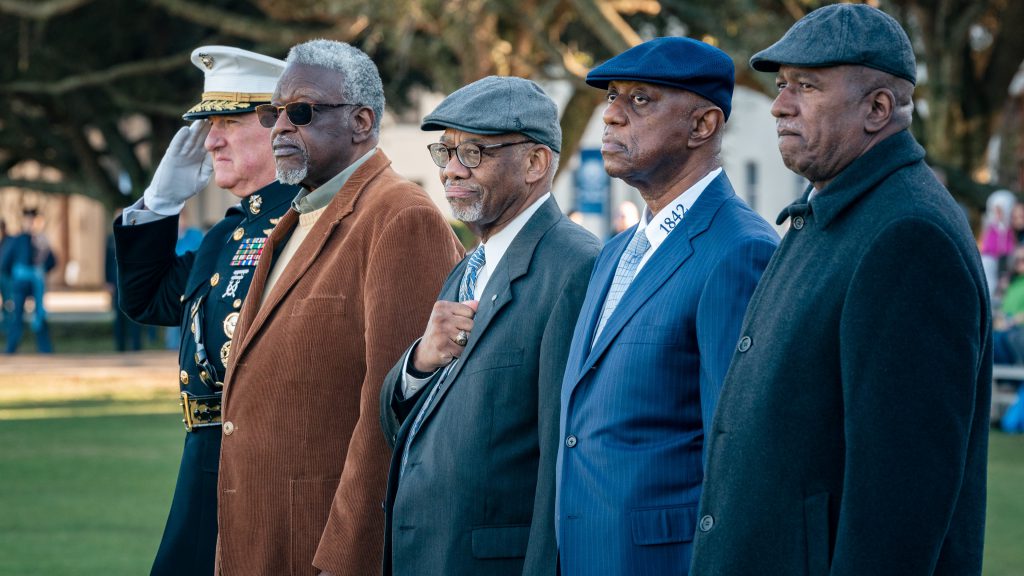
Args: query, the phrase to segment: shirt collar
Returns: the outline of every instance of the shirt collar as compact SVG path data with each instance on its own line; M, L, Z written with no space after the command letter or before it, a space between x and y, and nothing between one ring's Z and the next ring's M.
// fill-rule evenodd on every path
M645 207L642 217L636 231L643 229L651 246L647 253L653 253L682 220L685 212L689 210L709 184L722 173L723 168L719 167L711 171L700 180L672 200L657 214L652 216L649 207Z
M545 194L525 209L506 225L502 230L490 237L484 245L486 259L484 267L488 270L494 270L518 234L533 215L551 196L550 192Z
M335 196L342 188L354 172L364 163L376 153L377 149L373 148L346 168L341 172L319 187L311 191L302 190L292 202L292 207L301 214L312 212L326 207Z

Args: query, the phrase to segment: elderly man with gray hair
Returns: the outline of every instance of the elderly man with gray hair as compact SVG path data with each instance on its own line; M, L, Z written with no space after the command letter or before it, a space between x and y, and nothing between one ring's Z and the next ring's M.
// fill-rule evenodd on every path
M380 572L383 526L380 504L384 496L390 451L379 430L377 404L384 376L425 324L442 281L463 253L447 221L421 188L397 175L376 143L385 100L377 68L366 54L342 42L315 40L293 47L271 102L255 109L261 123L270 130L279 181L300 184L303 189L270 235L254 275L250 297L242 307L224 391L223 434L220 480L218 573L225 575L316 575L318 570L340 576L363 576Z
M923 160L926 154L909 132L916 67L910 39L893 18L865 4L835 4L808 13L779 41L750 59L753 69L775 73L778 93L771 111L777 120L778 145L785 164L812 184L778 219L791 225L751 299L707 442L708 454L691 575L971 576L981 574L992 361L990 305L977 247L962 211Z
M421 336L391 370L382 388L381 417L387 440L394 445L385 509L386 518L384 576L555 576L557 567L554 531L554 472L557 455L560 387L575 324L601 243L565 216L550 193L562 140L556 105L538 85L523 78L490 76L455 91L422 121L423 130L444 132L428 148L455 216L470 228L481 243L449 276ZM481 433L451 434L462 428Z

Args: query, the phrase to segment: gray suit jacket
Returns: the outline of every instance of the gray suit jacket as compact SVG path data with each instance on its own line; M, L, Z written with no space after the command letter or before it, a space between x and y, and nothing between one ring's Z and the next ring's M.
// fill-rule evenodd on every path
M400 389L405 356L392 368L384 383L381 398L381 422L388 441L394 445L385 506L384 575L457 576L556 575L557 559L553 525L560 386L574 327L600 245L597 239L562 215L553 198L541 206L516 237L486 285L465 352L444 381L412 443L406 473L399 484L399 466L412 421L435 382L427 383L418 395L402 402L394 393ZM466 260L450 273L439 298L443 300L456 300Z

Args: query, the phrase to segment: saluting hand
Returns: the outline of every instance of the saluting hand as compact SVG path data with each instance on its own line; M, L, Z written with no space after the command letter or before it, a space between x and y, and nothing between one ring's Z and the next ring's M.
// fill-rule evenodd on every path
M413 365L418 372L432 372L447 365L460 356L464 350L466 342L460 340L468 338L474 326L473 318L478 308L478 301L473 300L460 303L439 300L435 303L424 334L413 355Z
M172 139L154 174L151 184L144 192L143 202L147 209L164 216L172 216L180 213L186 201L200 192L208 183L213 171L212 160L203 145L212 125L207 120L196 120L190 126L181 128Z

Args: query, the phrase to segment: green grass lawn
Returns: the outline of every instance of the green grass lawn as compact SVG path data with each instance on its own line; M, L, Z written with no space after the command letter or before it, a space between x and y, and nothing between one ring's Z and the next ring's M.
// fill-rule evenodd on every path
M133 576L147 574L161 535L172 493L183 437L180 419L169 403L154 403L154 394L174 396L174 383L138 386L137 398L125 398L95 383L86 387L97 392L91 397L76 384L51 383L51 388L66 389L61 398L30 399L32 386L25 385L21 392L11 393L11 384L0 374L0 388L8 392L0 401L0 575ZM991 433L988 527L984 575L989 576L1024 576L1024 437ZM105 397L107 406L118 407L96 417L95 404ZM126 386L112 387L123 393Z
M183 436L179 417L172 414L11 420L0 422L0 574L13 576L46 575L147 575L158 544L171 498Z

